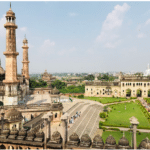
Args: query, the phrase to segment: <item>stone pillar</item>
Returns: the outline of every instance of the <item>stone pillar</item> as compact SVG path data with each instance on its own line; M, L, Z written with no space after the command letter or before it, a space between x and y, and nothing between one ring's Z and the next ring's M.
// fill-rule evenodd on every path
M48 121L48 137L50 141L51 139L51 125L52 115L50 115L48 119L49 123Z
M135 118L134 116L130 118L130 123L132 124L132 128L133 132L132 131L133 136L132 134L132 139L133 149L134 149L138 148L136 146L136 136L137 126L139 123L137 119L138 118Z
M68 129L67 124L68 116L67 115L63 115L61 118L62 124L62 131L63 145L63 149L65 149L67 140L68 138Z
M46 147L47 143L47 119L44 119L44 149L47 149L47 145Z
M4 127L4 112L1 112L1 121L2 119L1 126L1 131L3 131Z

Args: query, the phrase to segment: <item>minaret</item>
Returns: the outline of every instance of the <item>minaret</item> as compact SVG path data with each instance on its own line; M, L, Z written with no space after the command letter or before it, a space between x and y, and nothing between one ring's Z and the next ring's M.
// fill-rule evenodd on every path
M15 23L15 18L16 20L15 14L11 9L11 2L10 4L10 8L8 12L7 10L6 17L6 24L5 22L4 26L6 29L6 51L2 53L6 56L6 61L5 76L5 80L3 80L3 82L5 85L5 92L4 105L17 105L18 103L17 92L17 88L19 81L18 79L17 81L17 56L20 53L16 52L16 33L17 25Z
M30 78L29 75L29 67L28 54L28 47L29 49L28 44L28 39L27 41L26 36L23 41L23 47L22 45L23 51L23 62L22 60L23 66L22 75L25 76L25 79L29 79Z

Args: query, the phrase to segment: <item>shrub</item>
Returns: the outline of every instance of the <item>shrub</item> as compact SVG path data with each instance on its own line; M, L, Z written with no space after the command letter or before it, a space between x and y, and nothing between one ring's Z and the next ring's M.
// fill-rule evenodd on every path
M78 98L84 98L84 95L80 94L82 95L78 95Z
M102 118L106 118L107 114L106 116L106 113L102 112L101 114L100 112L100 117Z
M112 95L112 98L114 98L114 95Z

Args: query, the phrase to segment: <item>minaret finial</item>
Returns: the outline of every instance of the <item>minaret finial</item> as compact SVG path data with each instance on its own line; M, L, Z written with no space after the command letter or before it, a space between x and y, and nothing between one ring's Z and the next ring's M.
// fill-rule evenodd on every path
M24 37L26 38L26 33Z
M11 1L10 3L10 10L11 8Z
M1 65L1 57L0 59L0 67Z

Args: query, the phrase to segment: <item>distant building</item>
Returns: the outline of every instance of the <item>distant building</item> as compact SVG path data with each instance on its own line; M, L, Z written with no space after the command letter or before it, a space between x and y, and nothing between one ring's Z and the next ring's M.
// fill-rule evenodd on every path
M147 69L144 73L144 76L149 76L150 74L150 72L149 63Z
M150 97L150 77L141 76L135 75L123 75L121 72L119 78L117 81L97 81L86 81L85 86L85 96L89 96L106 97L113 97L111 96L120 97Z

